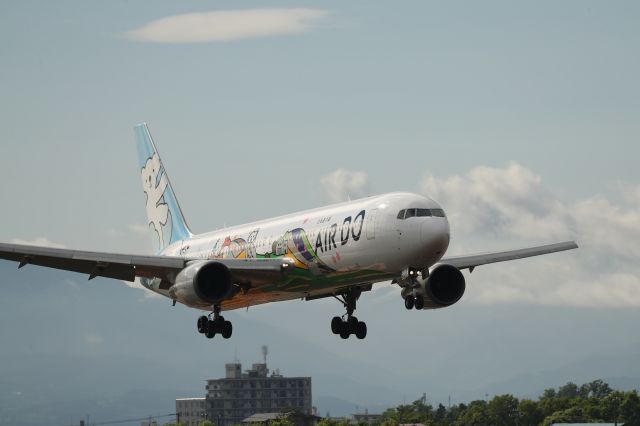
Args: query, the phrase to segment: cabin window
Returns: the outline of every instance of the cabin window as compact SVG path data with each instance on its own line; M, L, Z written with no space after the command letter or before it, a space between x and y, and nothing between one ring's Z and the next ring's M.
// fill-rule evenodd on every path
M405 219L413 217L417 216L416 215L416 210L415 208L413 209L407 209L405 215Z
M441 209L431 209L432 215L438 217L446 217L444 211Z
M398 219L404 219L405 213L405 209L401 210L400 210L397 216Z
M416 216L421 217L432 216L432 214L430 210L428 209L423 209L419 208L418 207Z

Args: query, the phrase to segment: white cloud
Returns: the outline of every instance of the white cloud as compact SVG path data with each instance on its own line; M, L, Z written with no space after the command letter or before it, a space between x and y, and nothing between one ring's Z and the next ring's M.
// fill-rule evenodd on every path
M453 176L442 179L427 174L421 185L422 191L442 204L449 216L452 232L452 250L456 252L469 251L468 247L491 249L507 248L495 240L523 246L574 238L578 240L580 248L576 251L478 268L469 279L467 299L485 303L518 302L576 306L640 306L640 279L637 272L637 261L640 257L640 186L620 185L608 197L597 195L571 202L561 199L543 185L541 177L518 163L513 162L502 168L476 167L463 176Z
M338 169L321 178L321 183L330 202L341 202L350 199L359 198L365 196L369 191L368 175L366 173L357 171L351 171L343 169Z
M316 9L300 8L265 8L261 9L233 10L192 13L165 17L128 32L124 34L130 39L143 42L166 43L190 43L221 42L251 38L300 33L310 29L321 20L329 15L328 11Z
M137 234L145 234L149 233L149 225L145 224L131 224L127 226L129 230Z
M12 243L17 244L31 245L48 247L55 248L64 248L66 247L62 244L52 242L45 237L37 237L32 240L26 240L15 238L11 240Z

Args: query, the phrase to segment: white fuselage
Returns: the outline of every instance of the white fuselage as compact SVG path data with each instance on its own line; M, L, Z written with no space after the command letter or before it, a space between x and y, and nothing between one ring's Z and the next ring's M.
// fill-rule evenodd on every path
M278 290L263 300L239 300L224 307L228 309L276 300L285 300L322 293L330 289L356 284L370 284L398 277L408 268L424 269L433 265L444 255L449 243L449 224L439 205L429 198L415 194L397 192L346 202L201 234L168 246L161 254L201 259L240 258L269 258L286 257L292 259L300 276L298 280L288 285L284 282ZM411 217L398 218L399 211L415 208ZM149 288L167 296L166 292L149 282Z

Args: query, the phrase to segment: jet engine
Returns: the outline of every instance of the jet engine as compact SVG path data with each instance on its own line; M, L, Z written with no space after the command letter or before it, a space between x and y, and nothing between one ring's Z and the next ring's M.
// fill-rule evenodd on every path
M424 297L424 309L432 309L446 307L454 304L463 296L465 289L465 278L458 268L454 266L446 264L441 264L432 270L426 279L417 278L419 286L415 289L417 295ZM402 291L401 295L405 300L414 294L412 286L405 286Z
M174 285L169 290L170 297L188 306L204 307L208 307L228 298L232 296L234 292L232 273L227 266L222 263L215 261L197 261L191 263L177 274Z

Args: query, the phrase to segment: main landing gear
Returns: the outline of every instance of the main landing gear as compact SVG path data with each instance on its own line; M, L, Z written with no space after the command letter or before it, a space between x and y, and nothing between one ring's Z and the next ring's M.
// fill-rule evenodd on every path
M342 295L342 299L333 296L344 305L347 311L346 318L336 316L332 318L331 325L331 329L334 334L338 334L343 339L347 339L351 334L355 334L358 339L365 339L367 332L367 328L366 323L358 320L353 314L356 308L356 302L361 294L361 289L357 288L349 290Z
M211 314L208 316L202 316L198 318L197 325L198 332L205 335L209 339L213 338L217 334L221 334L224 339L230 338L232 334L232 323L224 319L220 314L220 305L214 305L213 319L211 319Z

